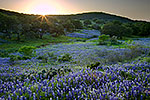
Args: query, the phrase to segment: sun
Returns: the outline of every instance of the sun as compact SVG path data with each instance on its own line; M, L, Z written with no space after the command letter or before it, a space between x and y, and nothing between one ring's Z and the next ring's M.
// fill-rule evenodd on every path
M50 14L58 14L58 12L55 7L52 6L48 4L42 3L40 4L38 4L34 6L30 12L34 14L39 14L43 16Z

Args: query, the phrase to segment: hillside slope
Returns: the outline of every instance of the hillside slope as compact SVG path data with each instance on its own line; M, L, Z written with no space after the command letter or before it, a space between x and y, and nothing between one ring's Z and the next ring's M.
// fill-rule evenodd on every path
M110 14L101 12L89 12L87 13L76 14L64 15L49 15L47 16L52 16L57 18L61 18L62 19L68 17L68 18L79 19L83 20L88 19L94 19L95 18L108 21L117 20L121 21L122 22L132 22L134 21L128 18L123 17ZM37 15L29 14L25 14L12 11L0 9L0 13L6 14L9 15L14 15L18 16L23 15L28 15L35 16Z

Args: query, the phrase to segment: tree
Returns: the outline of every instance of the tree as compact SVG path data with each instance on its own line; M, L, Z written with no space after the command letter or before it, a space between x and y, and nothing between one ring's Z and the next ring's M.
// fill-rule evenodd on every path
M103 34L107 34L111 36L112 38L112 36L116 36L120 38L124 37L122 36L127 36L127 34L129 34L131 30L128 28L124 26L123 25L122 23L115 21L111 22L110 22L104 25L101 31L102 31Z
M60 35L64 35L65 33L64 34L64 29L63 25L59 24L51 24L50 28L51 26L50 33L54 33L53 34L52 36L56 37Z
M67 20L64 24L63 22L63 26L66 30L67 31L69 32L73 32L75 28L75 27L71 22L71 20Z
M84 21L84 25L87 26L92 24L92 22L91 21L87 19L87 20Z
M9 37L7 38L11 39L11 36L15 28L14 26L15 26L17 19L15 16L10 16L0 13L0 32L5 33L5 37Z
M83 27L83 25L81 21L79 20L71 20L71 23L74 25L75 29L82 29Z
M138 35L143 36L150 36L150 23L148 22L137 22L134 24L136 28L137 26L138 30L139 28Z

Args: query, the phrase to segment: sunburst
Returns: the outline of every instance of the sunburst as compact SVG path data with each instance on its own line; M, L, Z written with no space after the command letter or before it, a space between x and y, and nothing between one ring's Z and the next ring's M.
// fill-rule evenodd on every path
M35 19L38 20L39 20L39 18L41 23L45 21L47 21L45 22L49 24L50 23L47 17L49 15L40 15Z

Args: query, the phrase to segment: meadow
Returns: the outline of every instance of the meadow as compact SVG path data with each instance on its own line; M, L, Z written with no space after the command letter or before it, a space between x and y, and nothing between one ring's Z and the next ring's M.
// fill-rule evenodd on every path
M20 29L20 33L16 31L16 28L9 33L0 35L1 41L4 40L0 44L0 100L150 100L150 43L148 22L136 22L126 23L127 19L122 18L123 22L110 20L101 20L97 19L89 20L76 20L66 19L62 16L56 16L56 19L48 19L53 21L53 23L49 25L48 23L43 22L41 27L43 31L38 31L39 29L38 24L32 23L26 23L26 25L22 24L23 28L17 28L18 31ZM11 19L13 17L8 15L2 14L0 12L0 18L6 19L1 23L8 25L7 21L6 16ZM0 27L0 32L4 32L5 29L10 27ZM27 21L37 16L28 15ZM21 18L16 15L14 17L16 17ZM139 35L134 35L137 33Z
M10 99L17 100L34 100L38 99L41 100L54 99L58 100L87 99L95 99L93 100L102 99L109 99L113 100L124 99L131 99L148 100L150 96L150 89L149 85L150 79L150 70L149 57L149 43L149 38L146 39L136 40L134 41L138 44L124 44L121 49L115 46L97 45L97 42L89 41L85 42L81 42L61 43L48 45L44 47L38 48L36 49L36 53L31 59L23 60L16 59L13 61L6 61L5 63L1 63L0 72L1 80L1 87L0 91L1 99L5 99L12 100ZM126 45L138 45L134 50ZM22 54L18 53L12 53L11 55L23 56ZM145 43L146 45L141 45ZM13 58L7 59L9 60ZM96 63L99 62L99 64Z

